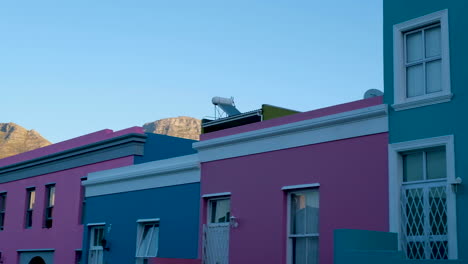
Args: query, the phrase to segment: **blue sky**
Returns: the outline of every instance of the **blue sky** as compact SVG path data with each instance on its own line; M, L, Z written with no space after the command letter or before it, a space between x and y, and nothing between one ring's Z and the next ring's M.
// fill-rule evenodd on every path
M360 1L338 0L319 1L309 0L282 1L278 0L194 1L125 0L32 1L7 1L0 3L0 122L14 122L29 129L34 129L54 143L106 128L117 130L167 117L188 116L199 118L213 115L212 96L234 97L237 106L242 112L257 109L264 103L304 111L360 99L368 88L383 89L382 28L382 0L364 0Z

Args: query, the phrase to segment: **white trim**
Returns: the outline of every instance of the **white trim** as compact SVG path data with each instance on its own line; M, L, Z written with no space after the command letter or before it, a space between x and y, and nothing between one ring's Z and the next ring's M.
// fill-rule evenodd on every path
M150 219L139 219L135 222L139 223L154 222L160 222L160 218L152 218Z
M406 100L406 102L397 104L393 104L392 107L395 111L399 111L413 108L425 106L442 103L451 101L453 94L448 94L440 95L436 94L436 96L429 96L431 95L426 96L425 95L423 99L413 100Z
M214 197L229 196L231 195L231 192L223 192L219 193L215 193L207 194L202 195L202 198L210 198Z
M104 226L107 224L104 222L100 222L96 223L88 223L87 225L88 227L93 226Z
M285 186L280 189L282 190L290 190L299 189L312 188L319 187L320 185L320 183L314 183L310 184L303 184L299 185Z
M193 143L193 147L199 151L200 162L204 162L229 158L260 153L277 150L302 146L356 137L386 132L388 131L387 109L387 105L382 104L326 116L257 130Z
M448 102L452 98L450 82L450 66L448 16L448 10L447 9L436 12L394 25L393 28L393 59L394 81L394 103L392 106L396 111L425 106L433 104ZM442 91L406 99L406 70L404 58L404 49L405 49L403 33L415 29L428 25L435 22L440 22L441 32L441 64Z
M46 252L55 251L55 249L53 248L47 248L43 249L21 249L15 250L18 252Z
M198 158L196 154L150 162L113 169L90 173L87 180L82 182L82 185L86 187L86 197L133 191L192 183L196 183L200 181L200 171Z
M400 194L400 189L403 170L401 153L407 151L430 148L433 147L444 146L446 153L447 179L447 185L451 185L449 184L456 179L455 170L454 135L449 135L447 136L443 136L396 143L388 145L389 173L389 231L397 233L399 238L399 247L401 250L400 237L400 208L399 204ZM452 188L447 188L447 197L448 235L449 251L448 253L449 259L458 259L458 254L456 212L456 198Z

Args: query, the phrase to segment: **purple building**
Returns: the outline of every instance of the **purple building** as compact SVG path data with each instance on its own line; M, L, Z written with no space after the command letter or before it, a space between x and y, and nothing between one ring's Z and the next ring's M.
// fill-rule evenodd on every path
M115 132L107 129L0 160L0 251L1 255L0 263L38 264L45 263L67 264L80 263L83 231L83 221L84 193L81 183L88 173L131 165L155 159L168 158L162 155L169 141L175 143L186 142L188 155L192 152L191 145L193 141L158 135L143 133L142 127L133 127ZM153 147L146 150L148 143Z
M200 254L205 264L239 264L252 263L291 264L314 263L333 264L333 230L344 228L388 231L388 185L387 146L388 142L387 107L383 105L381 96L367 99L308 112L300 113L203 134L200 142L194 144L194 148L198 150L201 163L201 225ZM220 118L216 124L223 123Z

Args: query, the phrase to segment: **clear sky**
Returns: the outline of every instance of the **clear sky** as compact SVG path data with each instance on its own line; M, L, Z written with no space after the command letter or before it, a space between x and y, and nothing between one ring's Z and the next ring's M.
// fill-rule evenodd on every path
M264 103L304 111L360 99L366 90L372 88L383 89L382 28L382 0L325 0L237 0L233 1L207 0L170 0L86 0L72 1L31 0L27 1L3 1L0 6L0 122L14 122L28 129L34 129L54 143L106 128L117 130L167 117L188 116L199 118L213 115L212 96L234 97L237 106L242 112L257 109Z

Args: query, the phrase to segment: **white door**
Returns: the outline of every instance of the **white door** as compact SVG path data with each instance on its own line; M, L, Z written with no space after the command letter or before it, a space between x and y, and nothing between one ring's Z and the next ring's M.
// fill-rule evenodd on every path
M204 264L228 264L229 242L229 231L230 209L230 201L229 197L224 197L222 198L210 199L208 202L208 216L207 223L204 227Z
M102 264L103 262L103 248L102 241L104 237L104 226L93 226L90 230L90 236L88 264Z

